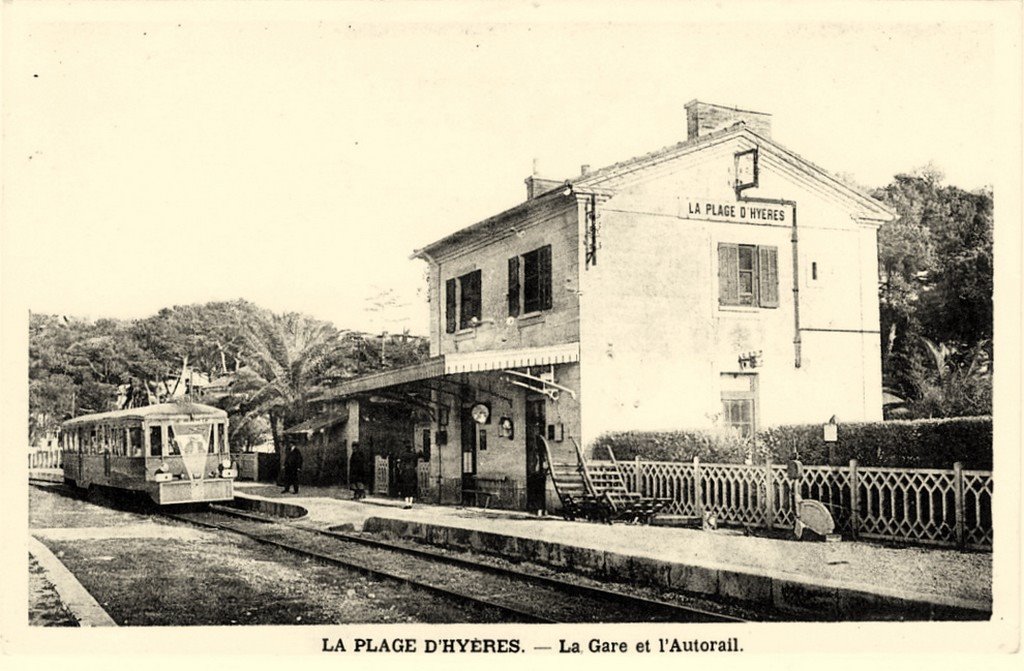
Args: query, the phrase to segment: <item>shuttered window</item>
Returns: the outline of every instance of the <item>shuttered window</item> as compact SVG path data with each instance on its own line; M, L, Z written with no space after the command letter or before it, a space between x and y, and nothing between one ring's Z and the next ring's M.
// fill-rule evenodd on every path
M473 319L480 320L482 313L481 294L482 272L477 270L459 277L459 286L461 293L461 298L459 306L459 329L465 329L473 326Z
M523 279L522 289L523 297L523 312L528 313L551 309L552 305L552 285L551 246L547 245L522 255Z
M508 312L509 316L515 317L520 314L520 260L518 256L508 258Z
M446 294L445 298L446 312L446 333L455 333L457 321L456 309L457 311L456 280L453 278L446 281Z
M779 306L778 283L778 259L777 248L773 246L760 246L729 243L719 243L718 251L719 305L740 305L773 308Z

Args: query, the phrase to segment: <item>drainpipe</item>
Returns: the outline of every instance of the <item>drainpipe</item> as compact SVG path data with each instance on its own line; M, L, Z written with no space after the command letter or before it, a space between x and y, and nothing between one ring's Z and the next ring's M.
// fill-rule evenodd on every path
M801 350L802 344L800 322L799 271L797 202L793 200L752 197L746 197L742 195L742 189L747 187L736 187L737 199L742 202L780 205L792 207L791 243L792 247L792 283L794 326L794 366L800 369L802 358Z

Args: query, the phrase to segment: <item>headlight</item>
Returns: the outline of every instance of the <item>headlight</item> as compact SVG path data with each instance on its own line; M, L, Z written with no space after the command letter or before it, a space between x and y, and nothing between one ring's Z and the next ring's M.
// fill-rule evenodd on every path
M231 466L231 460L229 459L224 459L220 464L221 467L225 469L229 469Z
M156 469L156 473L164 473L169 472L169 466L165 463L161 463L161 465Z

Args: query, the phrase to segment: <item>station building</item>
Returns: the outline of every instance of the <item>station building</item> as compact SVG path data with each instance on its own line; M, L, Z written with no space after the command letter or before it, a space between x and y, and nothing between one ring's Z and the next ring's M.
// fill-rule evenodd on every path
M368 455L394 452L399 444L418 454L419 496L428 502L459 503L475 492L490 491L491 506L537 511L555 504L546 479L540 434L547 438L556 461L571 462L605 431L733 427L745 434L776 424L879 420L883 418L877 277L877 229L895 216L878 202L772 140L770 115L695 101L686 104L686 141L565 180L527 178L527 200L413 252L429 265L430 358L422 363L346 381L334 393L348 414L343 431L346 456L357 446ZM384 431L374 418L382 412L390 418Z

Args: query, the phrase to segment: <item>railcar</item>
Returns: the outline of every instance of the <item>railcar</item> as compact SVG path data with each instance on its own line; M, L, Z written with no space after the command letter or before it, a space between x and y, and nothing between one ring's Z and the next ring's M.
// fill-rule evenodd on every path
M228 447L228 417L225 411L211 406L189 402L173 402L80 416L63 423L61 434L64 478L66 483L85 489L93 485L145 493L159 505L231 500L233 496L233 480L238 475Z

